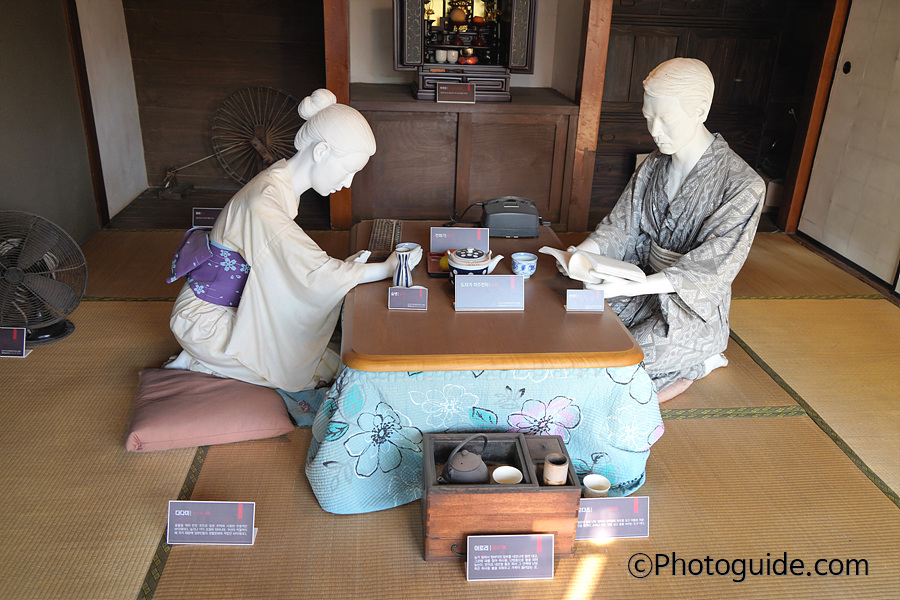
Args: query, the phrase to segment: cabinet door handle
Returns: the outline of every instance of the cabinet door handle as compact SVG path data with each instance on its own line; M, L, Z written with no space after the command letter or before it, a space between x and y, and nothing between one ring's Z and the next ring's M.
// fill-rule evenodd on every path
M615 134L611 133L602 133L600 137L600 140L604 142L614 141L616 137Z

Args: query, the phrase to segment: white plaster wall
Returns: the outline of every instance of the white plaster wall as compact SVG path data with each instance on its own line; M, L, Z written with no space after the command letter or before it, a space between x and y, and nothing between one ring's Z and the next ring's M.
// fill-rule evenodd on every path
M510 81L510 87L552 87L557 17L557 0L538 0L535 36L534 73L529 75L521 74L511 74Z
M532 75L511 75L510 85L518 87L553 87L573 97L578 65L578 50L580 43L583 0L537 0L537 28L535 34L535 69ZM414 71L393 71L393 0L350 0L349 10L350 50L350 81L356 83L410 83L414 81ZM557 40L561 30L565 38ZM566 23L570 19L578 19L573 23Z
M137 102L122 0L76 0L97 135L110 216L117 214L148 187Z
M393 71L393 0L349 0L350 81L356 83L411 83L415 80L413 71Z
M900 263L900 156L895 149L900 135L900 34L900 0L853 0L851 7L825 118L798 229L884 280L893 283ZM844 74L842 68L847 61L851 66L850 74Z
M576 86L580 67L581 37L584 7L584 2L573 0L562 0L558 2L556 21L554 60L552 68L552 80L550 86L574 101L576 94Z

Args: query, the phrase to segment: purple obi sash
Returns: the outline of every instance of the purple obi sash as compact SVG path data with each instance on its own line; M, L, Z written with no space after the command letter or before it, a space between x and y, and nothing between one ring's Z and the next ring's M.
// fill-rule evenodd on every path
M203 300L217 305L235 307L240 303L241 294L250 271L250 266L237 251L228 249L209 240L207 231L200 228L192 228L186 233L182 242L175 254L172 263L171 275L166 282L171 283L183 276L187 275L187 281L196 296Z

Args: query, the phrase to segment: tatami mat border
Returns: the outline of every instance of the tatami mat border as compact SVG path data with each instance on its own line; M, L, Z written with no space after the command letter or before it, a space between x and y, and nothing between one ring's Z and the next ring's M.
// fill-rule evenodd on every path
M780 300L815 299L825 300L846 299L865 299L878 300L889 299L885 294L867 294L861 295L857 294L841 295L807 295L785 296L733 296L732 300Z
M167 559L172 547L166 543L167 536L164 530L137 598L139 600L151 600L161 577ZM198 447L177 499L178 500L189 500L192 494L199 477L200 472L209 450L209 446Z
M800 406L763 406L759 407L700 408L672 409L661 409L661 414L664 420L708 419L727 418L762 418L806 416L806 411Z
M798 393L743 340L731 329L731 338L789 395L799 404L818 427L829 436L832 440L848 457L894 504L900 508L900 496L893 490L873 471L865 463L856 453L831 427Z

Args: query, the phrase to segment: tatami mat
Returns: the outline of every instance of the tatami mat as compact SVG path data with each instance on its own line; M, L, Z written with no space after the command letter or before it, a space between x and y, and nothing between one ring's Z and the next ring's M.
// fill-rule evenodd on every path
M179 292L183 282L167 284L166 280L170 273L173 255L184 235L185 231L152 231L104 230L94 235L82 248L88 267L87 297L132 298L175 298Z
M0 380L3 390L0 405L0 448L3 458L0 485L0 598L17 600L98 599L122 600L135 597L166 522L166 501L177 497L196 450L190 449L151 454L130 454L123 450L139 370L157 365L172 352L174 342L165 324L172 304L151 302L83 302L70 317L76 328L72 335L52 344L36 347L27 358L0 358Z
M637 494L651 497L650 539L618 540L604 545L580 541L574 558L556 560L554 581L467 583L462 563L424 562L420 502L381 512L362 515L332 515L319 509L302 470L311 432L304 428L279 439L211 447L192 498L210 500L256 501L259 534L253 548L173 547L154 600L214 598L222 600L259 597L260 588L268 599L293 598L555 598L629 597L662 598L895 598L895 569L900 553L891 533L900 525L900 512L806 416L781 418L670 421L648 464L648 482ZM741 584L721 575L674 576L668 571L641 580L628 574L628 559L638 552L699 559L760 560L788 557L803 560L810 571L817 558L868 560L868 577L748 576Z
M834 295L869 295L877 293L872 287L820 256L806 248L793 238L783 233L757 233L746 262L734 282L732 292L733 298L748 297L782 297Z
M142 231L108 229L95 234L83 247L88 267L88 282L86 296L105 298L175 298L182 288L183 279L167 285L166 280L170 275L172 256L182 240L185 232L172 230ZM344 259L348 255L349 233L345 231L311 231L307 233L332 257Z
M849 445L869 468L879 476L895 491L900 490L900 380L897 375L900 362L900 308L888 301L863 299L795 300L737 300L732 305L731 324L733 331Z
M764 416L776 408L800 409L794 399L772 380L735 340L730 340L725 354L730 363L725 367L715 370L708 376L694 383L684 393L661 405L665 418L690 418L703 415L705 409L713 409L717 415L724 415L722 409L740 408L745 410L734 415Z
M873 295L873 289L782 234L760 234L735 285L728 367L717 370L662 407L667 431L651 452L645 486L637 493L651 497L651 538L596 544L579 541L576 557L557 561L554 581L466 584L462 564L423 562L420 503L372 514L337 516L321 511L302 472L311 431L302 428L275 439L148 454L129 454L123 447L138 371L158 365L178 348L167 327L171 301L83 301L71 317L77 329L69 338L35 349L27 359L0 359L0 443L5 463L0 475L0 597L28 600L170 598L181 600L311 598L550 598L635 597L658 598L897 598L898 578L898 428L896 372L900 308ZM181 286L163 283L181 231L102 231L84 247L89 269L88 297L134 299L173 298ZM190 492L195 500L256 501L259 536L253 547L159 546L165 527L167 501ZM628 574L629 559L637 553L699 560L747 561L748 569L784 556L806 563L800 575L747 576L742 583L721 575L672 575L670 568L642 579ZM868 575L806 576L817 560L867 560ZM314 232L313 238L334 257L346 255L347 232Z

